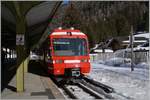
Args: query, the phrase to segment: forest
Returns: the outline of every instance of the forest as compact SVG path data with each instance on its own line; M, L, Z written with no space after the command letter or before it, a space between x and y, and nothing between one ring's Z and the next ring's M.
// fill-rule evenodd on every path
M64 28L68 28L73 27L76 29L80 29L82 32L86 33L89 39L90 47L92 47L96 44L108 40L106 39L110 39L113 37L119 37L128 36L131 32L131 26L133 26L133 32L135 33L139 31L146 32L148 32L149 28L149 5L148 1L71 1L67 3L60 6L62 7L58 10L51 23L49 24L50 28L56 28L60 26Z

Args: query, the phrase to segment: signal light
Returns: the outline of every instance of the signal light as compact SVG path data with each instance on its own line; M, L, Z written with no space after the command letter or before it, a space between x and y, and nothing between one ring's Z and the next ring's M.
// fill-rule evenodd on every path
M62 27L57 28L60 30L62 30Z
M74 30L74 27L69 28L72 30Z

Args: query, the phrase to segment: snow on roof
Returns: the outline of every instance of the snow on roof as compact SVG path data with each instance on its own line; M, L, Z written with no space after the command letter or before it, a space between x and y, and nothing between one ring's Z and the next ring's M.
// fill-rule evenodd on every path
M150 33L143 33L145 34L139 34L133 36L135 37L141 37L150 38Z
M132 49L136 50L150 50L150 48L148 47L137 47Z
M133 42L139 43L144 42L144 43L148 41L145 40L136 40ZM126 40L122 42L126 43L130 43L130 41L128 40Z
M103 52L102 49L97 49L95 50L93 51L95 52ZM105 52L113 52L113 50L109 49L105 49Z

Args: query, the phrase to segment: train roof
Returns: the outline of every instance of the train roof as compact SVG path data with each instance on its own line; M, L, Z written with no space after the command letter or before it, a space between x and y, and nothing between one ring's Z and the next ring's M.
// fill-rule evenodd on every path
M56 29L50 34L53 35L69 35L67 34L76 35L86 35L79 30L78 30L64 29Z

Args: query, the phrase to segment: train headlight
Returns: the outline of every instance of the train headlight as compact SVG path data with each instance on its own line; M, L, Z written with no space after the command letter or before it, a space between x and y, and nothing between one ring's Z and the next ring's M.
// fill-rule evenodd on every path
M81 62L88 62L88 59L82 59Z
M50 59L52 57L49 56L46 58Z
M59 63L63 63L63 60L57 60L54 62Z

